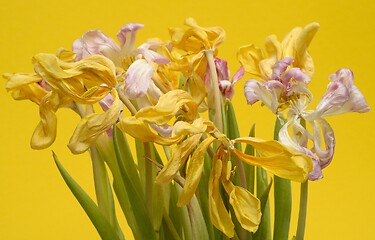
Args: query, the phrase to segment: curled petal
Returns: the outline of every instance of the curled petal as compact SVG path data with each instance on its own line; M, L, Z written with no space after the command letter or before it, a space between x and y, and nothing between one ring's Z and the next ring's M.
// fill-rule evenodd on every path
M280 59L282 58L282 50L281 45L276 36L272 35L267 37L265 43L266 51L268 55L268 58L266 58L260 61L259 66L261 74L262 79L270 79L272 75L273 69L274 64Z
M322 169L329 165L332 160L334 154L335 146L335 138L333 130L329 124L325 119L321 118L319 119L318 119L313 122L314 134L313 138L314 142L314 149L313 149L318 157L320 162L320 165ZM323 136L325 149L322 149L322 144L321 133Z
M151 128L153 128L156 132L160 134L160 136L164 137L166 138L171 136L173 128L170 125L166 124L160 126L155 124L150 124Z
M197 148L194 152L191 158L187 167L186 174L185 183L182 191L179 197L177 205L180 206L187 204L191 199L195 193L197 188L203 171L204 161L204 157L206 153L207 149L210 145L210 144L216 139L212 137L208 137L199 144Z
M109 95L106 95L103 99L99 101L99 105L100 105L103 111L107 111L113 104L114 103L114 99L112 95L111 94L107 94Z
M241 66L233 76L232 79L232 83L233 85L238 81L244 76L244 68Z
M191 96L186 92L182 90L177 89L168 92L160 97L158 103L154 106L146 107L137 112L135 115L136 118L149 123L153 123L159 125L167 124L179 111L183 114L189 119L194 119L196 115L197 110L197 106L194 102Z
M185 164L186 161L191 153L195 148L198 144L202 135L203 134L197 134L188 138L180 144L175 147L174 146L171 150L171 157L168 161L166 165L164 167L158 174L155 180L159 183L167 183L173 180L174 177L183 164ZM189 182L185 181L185 184Z
M135 44L136 34L138 30L144 27L144 25L142 24L134 23L130 23L125 25L118 31L117 35L118 41L119 39L122 55L128 54L135 49Z
M223 80L219 82L219 88L221 93L223 97L230 99L232 98L234 94L234 90L233 85L230 81L226 80Z
M115 67L112 61L107 58L100 55L91 55L77 62L65 62L59 59L54 54L47 54L41 53L36 55L33 59L35 70L48 84L51 89L69 97L79 103L88 104L96 103L108 94L110 90L110 87L116 86L117 82L115 75Z
M256 166L260 166L264 168L274 174L283 178L289 179L295 181L302 182L306 180L313 167L312 164L311 158L297 151L290 147L283 145L276 141L268 141L249 137L244 138L238 138L233 141L238 142L249 144L253 146L257 151L259 153L260 157L251 156L243 153L236 149L233 149L234 153L241 159L248 163Z
M197 118L192 124L186 123L188 122L180 121L176 122L174 126L173 127L172 136L178 136L194 134L198 134L206 132L208 121L202 118Z
M272 79L275 79L280 77L282 73L284 73L289 66L293 63L293 58L289 57L290 58L284 58L275 63L275 65L273 67L272 75Z
M310 77L308 76L304 73L298 68L292 68L284 73L280 78L281 80L285 85L290 82L291 79L293 79L297 81L297 82L308 83L310 82Z
M40 105L43 98L47 94L48 90L40 84L43 80L38 74L18 73L14 74L8 73L3 75L3 76L7 81L5 86L7 90L11 92L12 96L15 100L21 100L28 99L34 102L39 105Z
M86 116L81 121L75 130L69 142L68 146L72 153L77 154L82 153L89 149L90 147L101 134L105 132L110 128L117 122L120 111L120 102L116 91L112 90L114 101L110 108L106 112L99 114L94 113Z
M57 118L55 113L60 103L59 96L53 92L49 92L43 97L39 106L40 121L33 133L31 140L31 147L34 149L43 149L48 147L52 145L55 140L56 136L57 124Z
M149 87L154 70L153 66L147 62L148 61L142 59L138 59L130 65L129 69L127 70L125 79L126 87L125 93L130 99L134 99L142 97L146 94Z
M261 100L264 105L265 105L275 113L277 113L277 112L279 105L279 96L284 88L284 86L278 81L267 81L265 85L260 84L258 81L254 80L248 80L250 81L246 81L244 89L245 96L247 100L247 103L252 105L253 104L258 101Z

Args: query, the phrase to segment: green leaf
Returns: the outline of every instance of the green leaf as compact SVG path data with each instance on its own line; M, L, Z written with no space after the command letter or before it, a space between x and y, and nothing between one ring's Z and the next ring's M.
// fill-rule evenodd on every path
M65 182L86 213L97 230L100 236L104 240L120 240L114 229L110 224L105 217L100 211L98 207L92 199L88 195L79 185L69 174L61 164L58 159L53 151L53 157L55 161L57 167Z
M145 204L144 198L141 193L141 188L140 184L139 177L135 163L129 159L131 155L130 150L128 146L124 136L122 132L115 126L113 135L114 137L114 146L120 173L122 178L122 181L125 187L130 204L134 213L135 220L138 226L140 239L156 239L156 237L152 223L147 211Z
M284 179L274 175L274 195L275 197L274 202L275 207L274 230L274 240L288 240L291 215L292 204L291 185L290 180ZM283 125L284 121L280 116L276 120L274 132L274 139L278 141L278 136L279 132Z
M247 189L252 193L254 193L255 183L255 167L251 165L247 164L244 164L245 173L247 182ZM253 145L247 144L245 150L245 154L254 156L255 153ZM250 130L249 135L251 137L255 137L255 124L253 124Z

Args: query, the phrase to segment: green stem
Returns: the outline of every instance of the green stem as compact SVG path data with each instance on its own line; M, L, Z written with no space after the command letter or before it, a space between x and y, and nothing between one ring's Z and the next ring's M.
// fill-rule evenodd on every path
M152 216L153 208L152 210L153 204L153 197L152 199L153 193L153 167L151 162L147 160L145 160L145 194L146 206L150 217L152 220ZM151 152L151 148L150 143L146 142L145 144L144 142L144 157L150 159L152 159Z
M214 50L210 49L205 51L205 56L206 56L210 72L211 78L211 91L208 92L209 96L211 94L213 94L214 95L208 98L214 100L214 106L209 106L211 111L214 111L214 118L213 120L217 128L220 132L223 132L223 128L221 100L221 94L219 89L218 80L215 63L214 62Z
M300 201L299 212L297 229L296 240L303 240L304 238L305 229L306 221L307 208L308 190L308 179L307 181L301 184L300 193Z
M113 220L111 219L109 208L110 210L110 202L108 198L108 190L109 192L107 181L108 181L104 163L99 157L97 150L94 146L90 146L90 151L93 167L93 174L94 178L95 190L97 201L98 206L100 210L107 219L109 221ZM113 222L110 223L113 224Z

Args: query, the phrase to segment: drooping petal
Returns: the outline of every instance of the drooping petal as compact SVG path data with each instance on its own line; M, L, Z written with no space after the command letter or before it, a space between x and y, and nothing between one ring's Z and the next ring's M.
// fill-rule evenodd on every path
M60 103L59 98L57 94L53 92L48 92L42 99L40 103L39 108L40 121L33 133L31 140L31 147L34 149L43 149L49 147L55 141L57 128L57 118L55 113Z
M164 167L158 174L155 180L159 183L168 183L173 180L174 176L176 175L178 171L185 163L191 153L195 148L198 144L202 135L203 134L197 134L188 138L180 144L176 146L171 149L171 157L168 161L166 165ZM185 183L186 185L186 180Z
M322 118L321 118L314 120L313 124L314 132L313 141L314 139L314 147L313 149L318 157L320 162L320 165L322 169L329 165L333 158L335 147L335 138L334 133L332 128L326 120ZM322 149L322 140L321 135L323 136L324 144L325 149Z
M160 54L153 50L149 49L151 47L151 43L145 43L143 44L137 48L139 53L142 54L145 59L149 62L154 62L158 64L165 64L170 63L170 59Z
M214 159L214 163L213 167L211 171L209 182L209 198L208 196L210 218L213 225L227 236L230 238L234 236L234 225L221 197L220 188L220 182L222 171L222 164L221 160Z
M203 171L204 161L204 157L206 153L207 149L216 138L208 137L199 144L197 148L194 152L187 166L185 182L182 192L180 194L177 205L180 206L187 204L191 199L195 192L197 188Z
M2 75L7 81L5 86L7 90L11 92L12 96L15 100L21 100L28 99L34 102L39 105L44 97L47 93L47 89L43 87L40 83L43 79L37 74L33 73L16 73L14 74L9 73Z
M149 87L154 70L153 66L143 59L138 59L130 65L129 69L127 70L125 79L126 87L125 93L128 97L130 99L134 99L142 97L146 94Z
M260 100L265 105L273 112L276 114L279 106L279 97L284 87L279 81L268 81L266 82L267 86L263 85L257 81L255 80L248 80L250 81L246 81L244 89L245 96L247 100L247 103L251 105Z
M253 146L257 151L261 157L251 156L243 153L236 149L233 149L233 152L241 159L248 163L256 166L260 166L272 173L283 178L290 179L290 180L302 182L306 180L310 171L312 170L312 163L311 158L297 151L290 147L283 145L276 141L269 141L256 138L246 137L234 139L234 142L239 142L249 144Z
M69 142L68 146L72 153L77 154L82 153L89 149L90 147L101 134L105 132L117 122L120 111L120 101L117 94L116 90L112 90L111 94L113 95L114 101L113 103L107 111L101 114L94 113L90 114L83 118L76 128Z

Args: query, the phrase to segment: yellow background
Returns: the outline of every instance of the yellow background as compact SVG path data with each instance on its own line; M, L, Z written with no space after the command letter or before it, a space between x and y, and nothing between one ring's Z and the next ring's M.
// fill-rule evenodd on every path
M310 86L315 96L314 106L323 94L328 83L327 76L342 67L349 67L354 71L356 84L365 95L370 106L375 107L374 55L375 31L375 4L373 0L339 1L316 0L306 1L297 0L279 1L246 0L210 1L197 0L183 1L119 1L67 0L58 2L45 0L13 0L0 3L0 72L32 72L31 57L38 52L54 52L61 47L70 48L73 41L81 36L86 30L98 28L114 38L117 31L123 24L133 21L145 24L145 28L139 32L138 43L155 36L168 40L168 26L182 26L185 17L192 16L203 26L223 26L227 33L227 40L220 48L220 57L228 59L233 73L239 65L235 57L237 49L244 44L253 43L263 46L264 38L273 33L281 37L296 25L302 26L314 20L322 25L309 49L315 61L316 71L314 79ZM31 150L29 146L30 137L38 121L38 107L30 102L16 102L0 86L0 128L0 239L8 240L35 239L99 239L98 235L83 211L62 180L52 160L51 149L55 151L68 170L89 193L93 193L92 176L88 154L73 156L65 146L79 119L69 111L63 109L58 112L59 124L57 141L50 149L41 151ZM345 239L374 239L375 212L374 173L375 169L374 152L374 111L363 115L353 113L328 119L334 128L337 139L336 153L332 164L324 171L325 179L310 183L306 240ZM256 122L258 137L272 139L273 115L265 108L246 106L242 91L244 80L236 86L237 93L234 98L242 134L246 135L251 124ZM290 231L295 232L295 217ZM294 198L296 205L299 198Z

